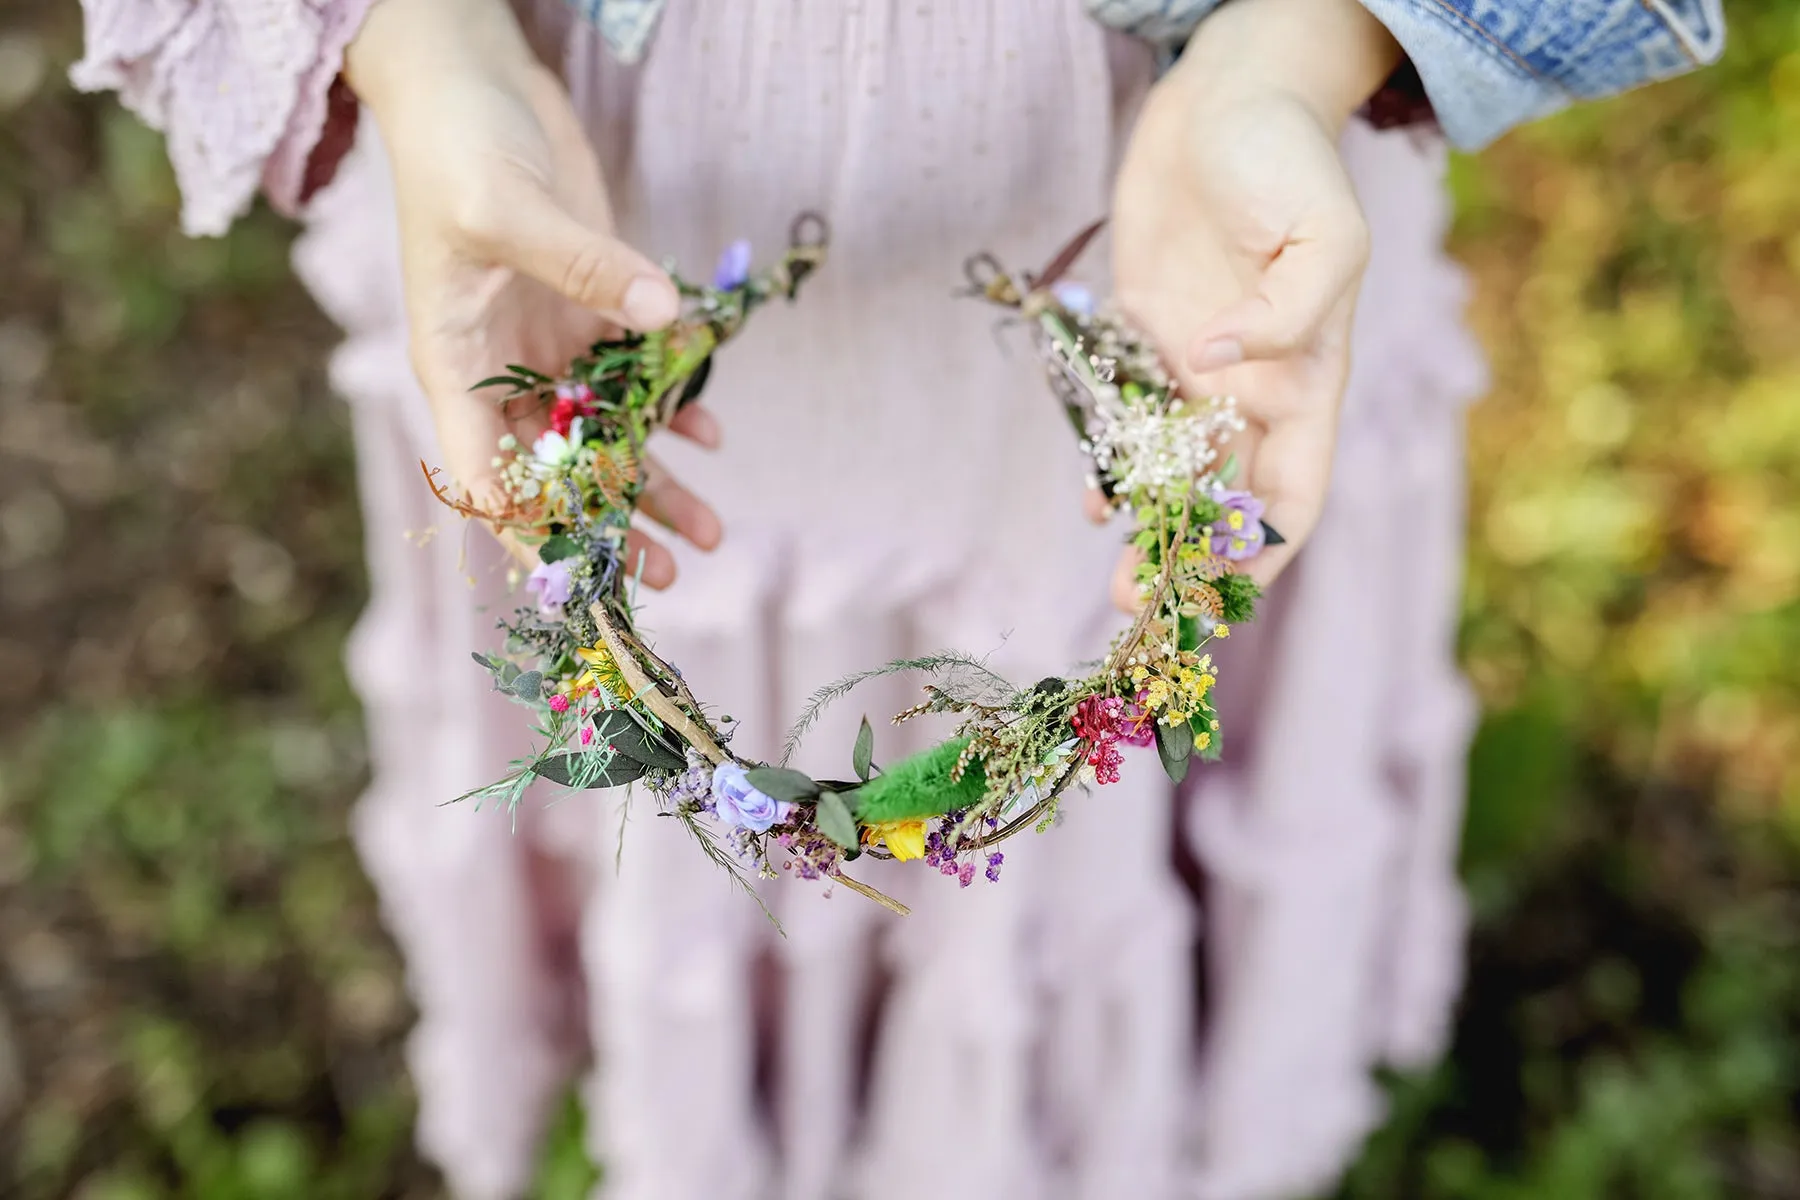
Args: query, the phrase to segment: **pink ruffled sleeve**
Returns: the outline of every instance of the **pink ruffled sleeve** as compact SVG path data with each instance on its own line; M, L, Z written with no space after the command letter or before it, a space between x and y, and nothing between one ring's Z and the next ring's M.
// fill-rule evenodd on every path
M117 90L128 109L167 137L169 155L183 194L182 226L191 236L220 235L247 209L260 186L278 210L294 216L313 192L328 182L353 139L356 101L339 77L343 54L374 0L82 0L86 27L85 57L70 71L73 83L84 91Z

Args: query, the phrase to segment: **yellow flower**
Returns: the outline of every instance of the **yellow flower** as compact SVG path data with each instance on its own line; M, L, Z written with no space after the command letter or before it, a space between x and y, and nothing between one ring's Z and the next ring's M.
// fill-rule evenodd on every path
M898 861L905 861L922 858L925 852L926 826L924 820L906 820L877 823L868 827L865 834L865 840L880 840Z
M1201 732L1195 736L1194 741L1195 748L1199 750L1204 750L1208 748L1212 740L1210 732Z
M632 693L610 652L604 646L578 647L575 654L588 666L574 678L573 688L581 692L591 688L603 689L622 700L631 700Z
M1238 510L1232 510L1227 517L1227 524L1233 531L1240 530L1244 527L1245 521L1244 514Z
M1230 634L1230 630L1229 626L1223 623L1216 624L1212 632L1214 637L1221 638L1227 638Z

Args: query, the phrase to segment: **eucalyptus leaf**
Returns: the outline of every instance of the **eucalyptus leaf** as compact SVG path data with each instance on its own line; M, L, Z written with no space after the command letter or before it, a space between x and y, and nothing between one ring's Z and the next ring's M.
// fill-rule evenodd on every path
M1181 783L1185 777L1194 747L1193 733L1186 722L1170 725L1159 722L1155 726L1155 737L1158 753L1165 771L1172 782Z
M620 786L640 778L646 770L646 764L621 754L612 754L605 766L597 771L580 764L584 754L570 752L547 756L532 769L538 776L563 786L592 789Z
M510 689L519 699L528 703L535 703L540 697L544 677L541 672L533 670L520 673L511 681Z
M502 660L499 666L499 679L502 686L509 689L513 683L522 673L517 664L507 660Z
M598 712L593 719L593 725L600 744L610 747L614 752L649 766L672 771L685 769L687 764L684 756L653 736L624 709L611 709Z
M871 725L865 714L862 720L854 745L853 756L853 767L859 779L866 781L870 778L873 770L872 760L874 737Z
M808 776L800 772L778 767L757 767L747 771L746 776L752 787L778 800L790 802L806 802L820 794L820 785Z
M820 791L814 816L819 830L835 844L846 849L855 849L858 845L858 833L856 823L842 797L834 791Z
M543 563L548 564L579 556L582 552L580 545L567 535L557 534L547 539L539 548L539 558Z

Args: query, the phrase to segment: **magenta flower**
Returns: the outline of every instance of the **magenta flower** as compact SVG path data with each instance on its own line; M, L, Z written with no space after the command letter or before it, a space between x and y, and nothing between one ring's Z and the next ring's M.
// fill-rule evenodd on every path
M1224 508L1224 513L1212 526L1211 553L1235 562L1253 557L1264 547L1266 535L1262 522L1264 503L1247 491L1215 488L1212 498Z
M752 257L751 242L740 238L727 246L717 262L713 282L715 288L722 291L730 291L743 287L748 280Z
M526 588L536 596L540 615L553 619L562 617L563 608L572 596L570 564L566 559L550 563L539 563L532 571L526 582Z
M1121 716L1119 740L1125 744L1141 748L1154 745L1156 717L1154 712L1142 704L1144 693L1140 691L1135 701L1126 705Z

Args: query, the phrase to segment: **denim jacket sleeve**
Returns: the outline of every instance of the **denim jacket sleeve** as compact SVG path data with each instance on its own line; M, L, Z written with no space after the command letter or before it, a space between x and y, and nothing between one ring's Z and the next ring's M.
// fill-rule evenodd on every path
M1478 149L1517 125L1549 114L1578 101L1603 97L1686 72L1716 60L1723 51L1725 30L1719 0L1360 0L1389 29L1410 57L1448 139L1463 149ZM1177 45L1222 0L1086 0L1089 11L1099 20L1167 45Z

